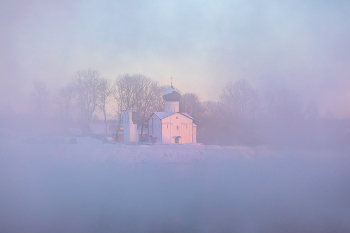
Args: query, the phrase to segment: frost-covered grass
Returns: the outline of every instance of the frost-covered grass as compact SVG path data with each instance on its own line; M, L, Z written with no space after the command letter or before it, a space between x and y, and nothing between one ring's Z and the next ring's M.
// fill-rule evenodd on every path
M78 144L34 144L22 143L20 139L12 139L0 138L0 232L350 232L350 162L348 152L318 151L273 151L263 146L254 148L187 145L170 146L158 145L153 146L149 145L136 146L120 144L104 144L100 141L90 138L78 138Z

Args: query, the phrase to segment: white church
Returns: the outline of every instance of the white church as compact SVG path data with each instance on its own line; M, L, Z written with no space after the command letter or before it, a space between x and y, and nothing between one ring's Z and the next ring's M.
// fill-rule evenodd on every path
M168 90L164 92L163 96L164 102L164 112L154 112L150 117L148 121L148 135L151 142L164 144L185 143L196 143L196 126L193 122L193 118L187 113L179 113L179 103L181 96L179 92L171 85Z

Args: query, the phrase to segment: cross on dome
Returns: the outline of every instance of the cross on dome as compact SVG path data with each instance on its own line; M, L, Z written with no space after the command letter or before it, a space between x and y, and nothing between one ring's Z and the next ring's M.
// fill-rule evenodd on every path
M180 101L181 97L181 96L180 92L173 87L173 85L171 85L163 94L163 99L166 101Z

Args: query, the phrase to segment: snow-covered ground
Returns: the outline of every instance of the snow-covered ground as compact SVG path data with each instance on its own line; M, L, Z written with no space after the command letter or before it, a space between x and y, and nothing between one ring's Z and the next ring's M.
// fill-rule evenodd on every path
M100 141L92 138L78 138L78 144L57 144L48 139L46 143L35 144L23 143L21 137L16 138L0 138L0 232L350 232L350 168L349 152L343 151L274 151L265 146L254 147L225 147L205 145L142 145L104 144Z

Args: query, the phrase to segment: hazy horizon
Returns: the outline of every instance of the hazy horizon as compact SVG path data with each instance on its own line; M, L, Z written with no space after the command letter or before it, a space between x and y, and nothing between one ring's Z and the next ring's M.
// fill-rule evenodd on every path
M43 80L51 91L66 84L76 70L92 68L101 72L103 76L113 79L119 75L141 73L164 84L169 84L171 75L174 79L174 85L183 92L194 92L203 100L217 100L226 82L246 79L256 88L263 91L271 89L288 88L299 94L304 103L315 102L319 104L321 113L332 112L333 116L339 118L350 117L350 111L346 106L350 104L348 90L350 86L349 69L350 5L349 1L283 1L251 1L205 1L154 1L150 2L142 1L1 1L0 6L0 26L2 33L0 40L0 66L2 71L0 93L0 110L11 106L16 112L24 108L34 80Z
M247 0L218 1L64 0L59 1L29 0L2 0L0 4L0 195L0 232L243 232L306 232L350 232L350 93L350 1L298 0L277 1ZM175 88L181 92L182 96L172 90L165 94L172 76Z

